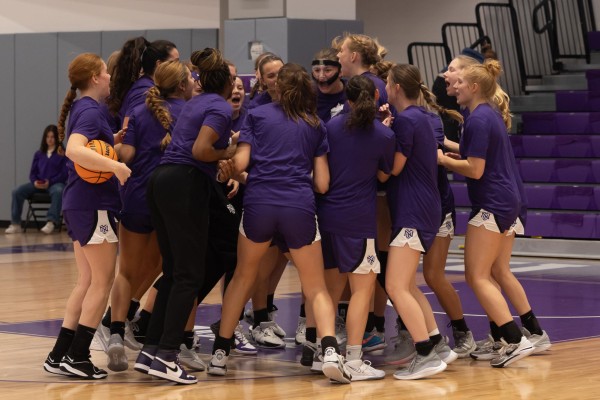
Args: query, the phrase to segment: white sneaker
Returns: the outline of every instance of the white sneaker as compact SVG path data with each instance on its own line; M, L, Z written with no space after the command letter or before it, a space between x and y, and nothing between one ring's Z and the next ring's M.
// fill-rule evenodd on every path
M477 345L470 330L465 332L453 329L454 345L453 351L458 355L458 358L467 358L472 352L476 350Z
M238 322L238 326L234 329L234 342L235 346L232 346L232 351L244 355L253 355L258 353L256 347L251 344L245 335L243 329L242 324Z
M445 370L448 365L442 360L433 348L428 355L424 356L420 355L417 353L408 367L399 370L394 373L394 378L401 380L409 380L420 379L437 374Z
M345 322L340 316L336 316L335 329L335 333L336 339L338 343L340 346L347 342L347 333L346 329Z
M107 352L110 338L110 330L107 326L106 328L101 321L98 327L93 338L90 346L90 350L101 351Z
M499 351L499 357L495 358L490 361L491 366L497 368L501 368L509 365L518 360L531 354L534 350L532 343L523 335L519 343L508 343L503 339L501 339L502 347Z
M42 232L46 234L50 234L54 232L55 226L53 222L52 221L48 221L41 229Z
M22 233L23 231L20 224L11 224L5 231L6 234Z
M443 361L447 364L450 364L458 358L458 354L455 352L448 346L446 337L442 337L442 339L439 343L434 346L434 349L442 361Z
M546 331L542 331L542 335L535 334L531 334L526 328L521 328L524 335L532 344L534 349L532 354L536 354L548 350L552 345L548 335L547 335Z
M193 347L189 350L183 342L180 346L179 361L185 366L193 370L198 371L202 371L206 370L206 365L199 355L196 351L196 348Z
M306 318L304 317L299 317L298 320L298 325L296 329L295 339L295 343L298 345L304 344L306 340Z
M336 383L350 383L351 377L346 371L344 367L344 357L338 354L333 347L328 347L325 349L325 353L323 357L323 363L322 368L323 374L329 378L331 382Z
M276 315L276 310L268 313L269 322L273 322L272 329L274 334L283 339L286 335L285 331L280 325L276 323L274 319ZM254 313L252 309L247 309L244 313L244 320L250 325L254 325Z
M357 381L372 380L383 379L386 375L385 371L376 369L371 366L371 362L369 360L365 360L357 359L359 360L346 361L344 367L346 371L351 377L351 381Z
M124 371L128 369L128 362L124 347L123 340L119 334L112 334L110 337L107 350L108 362L107 367L111 370L117 372Z
M143 345L135 339L135 331L138 325L129 321L125 321L125 326L124 345L130 349L136 351L142 350Z
M269 348L285 348L285 344L281 338L275 334L273 328L275 324L272 320L267 322L262 322L254 328L250 329L250 333L251 337L258 346Z
M226 362L227 364L228 357L224 351L218 348L213 355L207 369L207 373L210 375L222 376L226 375L227 369Z

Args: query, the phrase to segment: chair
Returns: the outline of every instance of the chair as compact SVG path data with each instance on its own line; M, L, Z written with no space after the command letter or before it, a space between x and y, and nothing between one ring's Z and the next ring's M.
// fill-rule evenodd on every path
M51 198L48 192L36 192L27 199L28 207L25 224L23 231L25 233L32 219L35 224L38 231L41 230L42 225L40 224L47 222L47 213L51 203ZM60 231L62 227L62 214L58 223L58 230Z

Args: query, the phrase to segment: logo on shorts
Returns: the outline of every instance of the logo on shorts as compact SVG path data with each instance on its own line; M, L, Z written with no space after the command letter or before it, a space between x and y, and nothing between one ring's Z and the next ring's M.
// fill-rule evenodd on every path
M515 220L511 226L511 228L515 228L517 225L517 221Z
M404 235L406 239L410 239L412 238L414 233L412 229L406 229Z
M482 212L481 215L482 220L486 221L487 220L490 218L490 213L488 212Z
M447 223L446 221L446 229L449 230L452 228L452 224L449 220Z
M227 204L227 208L230 213L235 215L236 213L236 211L232 204Z
M99 230L104 234L106 234L109 230L109 229L108 225L104 224L102 225L100 225Z
M375 261L375 257L374 255L371 255L367 256L367 262L371 265L373 265Z

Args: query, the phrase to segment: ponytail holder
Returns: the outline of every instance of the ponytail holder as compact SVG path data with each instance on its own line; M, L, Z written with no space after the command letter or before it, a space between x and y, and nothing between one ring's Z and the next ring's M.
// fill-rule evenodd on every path
M425 82L420 82L420 88L423 89L427 89L427 86L423 83Z
M78 89L74 86L71 86L70 90L72 91L76 91Z

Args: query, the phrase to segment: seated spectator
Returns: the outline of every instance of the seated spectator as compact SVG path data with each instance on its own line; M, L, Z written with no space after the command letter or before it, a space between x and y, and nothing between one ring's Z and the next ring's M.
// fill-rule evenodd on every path
M55 225L59 224L61 216L62 195L67 177L66 159L62 145L58 139L58 131L56 125L48 125L44 131L39 151L35 152L30 173L30 181L16 188L12 193L11 218L11 225L5 230L5 234L22 233L21 217L24 201L37 192L44 192L49 194L51 198L51 205L47 214L47 222L41 230L48 235L54 231Z

